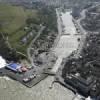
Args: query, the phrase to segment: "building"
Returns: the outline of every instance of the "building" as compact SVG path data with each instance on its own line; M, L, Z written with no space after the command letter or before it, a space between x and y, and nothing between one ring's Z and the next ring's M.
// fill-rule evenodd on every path
M2 68L6 66L6 62L5 59L2 58L2 56L0 56L0 68Z
M95 83L95 79L91 76L90 76L86 79L85 79L79 75L77 74L68 74L67 76L66 74L65 83L66 83L70 85L74 88L80 93L85 96L88 97L89 93L90 93L91 89L94 85Z

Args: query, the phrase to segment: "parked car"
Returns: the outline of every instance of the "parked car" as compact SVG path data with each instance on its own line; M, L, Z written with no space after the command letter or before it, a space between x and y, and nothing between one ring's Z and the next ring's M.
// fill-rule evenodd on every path
M29 70L25 67L24 67L19 68L23 71L21 72L27 72Z
M35 74L33 75L28 76L30 77L24 78L23 77L23 82L27 83L28 82L37 77L36 76Z

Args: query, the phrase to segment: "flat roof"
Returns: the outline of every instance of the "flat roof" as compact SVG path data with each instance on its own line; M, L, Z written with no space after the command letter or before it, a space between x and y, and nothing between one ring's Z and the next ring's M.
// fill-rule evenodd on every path
M6 66L6 67L12 70L16 70L15 71L21 67L21 65L16 63L11 63Z

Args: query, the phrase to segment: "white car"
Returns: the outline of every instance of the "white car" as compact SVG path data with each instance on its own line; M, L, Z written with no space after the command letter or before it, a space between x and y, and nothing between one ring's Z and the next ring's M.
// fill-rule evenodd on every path
M35 74L33 75L28 76L30 77L23 78L23 82L27 83L28 82L37 77L36 76Z

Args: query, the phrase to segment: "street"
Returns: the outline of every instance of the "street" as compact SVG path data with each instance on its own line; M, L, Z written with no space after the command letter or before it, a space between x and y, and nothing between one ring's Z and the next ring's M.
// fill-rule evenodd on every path
M73 22L72 21L72 17L70 13L72 12L65 12L67 13L62 13L62 16L57 16L61 18L58 18L58 32L62 32L58 34L60 34L59 40L57 44L57 46L56 44L53 50L55 51L53 51L58 58L58 59L51 72L56 73L58 69L61 65L62 61L62 59L67 57L68 56L75 50L78 48L79 42L76 40L81 36L79 35L77 36L75 35L77 32ZM64 27L61 26L64 25ZM61 31L64 30L64 32ZM62 22L61 20L62 18Z

